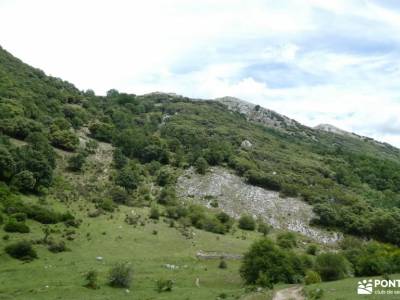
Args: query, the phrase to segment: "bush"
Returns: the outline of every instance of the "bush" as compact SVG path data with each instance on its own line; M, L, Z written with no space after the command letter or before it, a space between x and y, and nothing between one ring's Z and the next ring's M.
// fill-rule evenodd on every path
M108 199L105 199L101 201L98 205L98 207L104 210L104 211L113 212L114 210L114 204L112 200Z
M159 293L164 292L168 292L172 291L173 283L173 281L172 280L168 280L160 279L161 280L157 280L156 284L156 288Z
M13 177L11 181L11 185L18 190L24 192L28 192L34 190L35 184L36 184L36 180L32 172L25 170L18 173Z
M16 221L21 222L25 221L27 219L27 215L24 213L15 213L11 215L11 218L14 218Z
M88 288L94 289L98 289L99 287L97 282L98 278L98 274L97 271L93 270L90 270L92 271L87 272L84 277L86 281L85 285L84 286Z
M289 283L299 282L304 274L304 267L299 257L295 254L279 247L273 243L270 239L265 238L253 243L248 252L243 256L242 265L240 269L240 273L243 279L249 284L259 284L263 286L271 288L273 284L278 282Z
M257 231L263 234L263 236L267 236L270 231L271 231L272 227L268 224L259 221L258 224L258 226Z
M67 251L68 250L66 246L64 241L57 242L51 241L48 246L48 250L54 253L58 253Z
M253 231L254 229L255 231L256 223L253 217L249 215L242 215L239 220L239 224L238 225L240 229Z
M284 232L286 233L282 233L277 236L277 243L280 247L284 248L289 249L293 248L297 246L297 239L295 234L291 232Z
M114 202L118 204L122 204L126 205L129 204L130 200L129 194L128 193L125 188L124 188L120 186L114 186L110 191L110 196Z
M113 266L110 270L108 278L108 282L110 286L114 287L123 288L129 288L131 284L132 278L132 273L133 273L132 269L129 265L122 263L117 263L117 264Z
M321 278L319 274L317 272L310 270L309 269L306 273L304 280L306 285L308 285L317 283L321 282Z
M77 148L79 144L79 140L77 136L72 132L68 130L59 130L52 133L51 138L51 142L53 146L67 151L73 151Z
M324 290L319 288L316 288L309 291L307 291L307 299L312 300L317 300L322 299L322 298L324 294Z
M195 164L195 168L197 173L201 174L205 174L208 168L208 164L206 160L202 157L200 157L196 160Z
M150 211L150 213L149 218L152 219L158 220L160 216L160 214L158 208L155 206L153 206Z
M74 172L78 172L82 170L84 165L85 164L87 155L85 153L81 152L76 155L71 156L68 160L68 169Z
M349 272L349 263L343 255L334 253L323 253L318 255L316 259L316 270L320 275L323 281L329 281L341 279L347 276Z
M218 268L222 269L226 269L228 267L226 262L222 257L219 263Z
M10 255L11 257L22 260L26 261L30 261L38 257L36 252L32 247L31 243L27 241L21 241L16 243L8 245L5 249L6 253Z
M318 246L314 244L310 244L310 246L309 244L306 250L306 253L310 255L316 255L318 251Z
M171 186L168 186L163 188L158 198L158 203L165 205L172 205L176 204L176 195L175 188Z
M175 176L172 171L168 168L163 168L159 170L157 178L157 182L159 186L164 186L174 184L176 180Z
M28 233L30 232L30 228L26 224L22 222L18 222L18 221L14 219L10 219L4 226L4 230L7 232L13 232L24 233Z

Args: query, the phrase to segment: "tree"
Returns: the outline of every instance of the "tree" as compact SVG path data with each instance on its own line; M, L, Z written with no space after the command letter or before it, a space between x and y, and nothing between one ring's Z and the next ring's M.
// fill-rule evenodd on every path
M131 190L136 189L140 181L140 175L138 170L135 166L131 166L127 165L122 169L118 171L115 181L116 184L127 189L127 190Z
M72 132L68 130L58 130L51 134L51 142L53 146L67 151L73 151L77 148L79 144L79 140L77 136Z
M10 184L18 190L24 192L29 192L33 190L35 186L36 182L36 180L32 172L25 170L18 173L13 177Z
M196 171L200 174L205 174L208 168L208 164L206 160L202 157L200 157L196 160L195 165L195 167Z
M9 245L5 248L6 253L10 255L11 257L22 260L26 261L30 261L38 257L36 252L32 247L31 243L27 241L21 241L13 244Z
M132 268L128 264L122 263L117 263L110 269L108 277L108 282L110 286L114 287L125 288L129 288L131 284L132 278L132 272L133 274Z
M85 164L87 155L82 151L77 154L72 156L68 159L68 169L72 171L77 172L82 170L84 165Z
M246 215L242 215L239 220L239 225L238 225L240 229L253 231L254 229L255 231L256 223L253 217L245 214Z
M270 239L264 238L252 244L248 252L246 252L243 258L242 265L240 269L240 273L243 279L249 284L260 284L267 287L272 287L273 284L280 282L289 283L297 282L299 277L301 278L304 273L301 262L295 253L289 252L276 246Z
M293 248L297 246L297 239L295 234L291 232L287 232L283 233L280 233L277 237L277 243L280 247L284 248L289 249Z
M12 177L12 176L15 171L16 166L13 158L9 151L4 147L0 145L0 179L5 180L7 180Z
M348 275L349 271L349 263L343 255L335 253L323 253L318 255L316 259L316 267L315 265L316 270L324 281L329 281L341 279Z

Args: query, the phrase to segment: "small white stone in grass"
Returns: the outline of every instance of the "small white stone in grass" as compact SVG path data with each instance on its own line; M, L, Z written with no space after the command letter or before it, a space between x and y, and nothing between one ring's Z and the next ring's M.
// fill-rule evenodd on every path
M47 286L46 284L45 288L49 288L48 284Z
M130 293L130 290L128 289L125 290L126 293Z
M101 261L103 260L103 257L102 256L98 256L97 255L96 260Z

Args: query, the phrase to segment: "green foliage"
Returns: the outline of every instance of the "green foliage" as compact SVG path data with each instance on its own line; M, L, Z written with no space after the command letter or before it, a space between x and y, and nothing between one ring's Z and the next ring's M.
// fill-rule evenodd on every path
M72 171L77 172L82 171L84 165L86 161L87 155L85 152L82 151L77 154L72 156L68 159L68 169Z
M218 268L222 269L226 269L228 266L226 262L222 257L219 263Z
M315 244L311 244L307 246L306 251L307 254L315 256L317 254L318 250L319 250L317 245Z
M14 243L7 246L5 248L6 253L10 255L12 257L21 260L26 261L30 261L37 258L37 254L35 250L33 248L30 242L26 241L21 241Z
M243 229L244 230L248 230L252 231L255 230L256 226L256 222L252 216L248 215L242 215L239 219L238 224L239 228Z
M311 270L307 270L304 279L305 284L308 285L317 283L321 282L321 278L319 274L316 272Z
M56 253L64 252L68 250L64 241L60 241L58 242L54 241L50 241L48 246L48 250L51 252Z
M84 285L86 287L92 289L98 289L99 287L98 282L97 284L98 278L98 272L94 270L92 270L88 272L84 275L84 278L86 282Z
M115 203L120 204L128 205L130 202L130 196L126 190L126 189L120 186L115 186L111 188L109 193L111 198Z
M159 210L156 206L152 206L150 212L149 218L151 219L158 220L160 216L160 214Z
M110 270L108 276L108 282L110 286L120 288L129 288L131 284L132 281L133 271L130 265L123 263L116 263Z
M318 255L316 259L316 263L315 268L316 270L324 281L329 281L341 279L347 276L350 272L350 265L346 258L342 254L332 253L323 253Z
M17 220L13 219L9 219L7 223L4 226L4 231L9 232L28 233L30 232L30 228L23 222L18 222Z
M21 191L22 192L28 192L33 191L36 183L36 179L34 178L34 174L29 171L25 170L18 173L13 177L11 181L11 185L17 190Z
M174 184L176 180L175 176L173 172L170 168L163 168L159 170L157 177L157 184L161 186L164 186Z
M294 283L300 280L304 274L305 267L298 256L294 253L283 249L274 244L271 240L265 238L253 243L249 250L244 256L240 272L243 279L249 284L259 284L263 286L271 288L273 284L280 282L289 283Z
M160 279L156 281L156 289L159 293L164 292L171 292L173 287L173 281L168 279Z
M77 136L72 132L68 130L57 130L51 134L51 144L55 147L68 151L72 151L76 150L79 145L79 140Z
M195 165L196 172L198 172L200 174L205 174L208 168L208 164L206 160L202 157L200 157L196 160Z
M136 165L128 165L123 168L117 172L117 175L115 179L115 183L120 186L128 190L133 190L137 188L140 182L140 174L138 169Z
M267 236L270 231L272 230L272 226L268 224L267 224L264 222L259 220L257 223L257 231L263 234L263 236Z
M176 203L176 195L175 188L172 186L165 186L161 191L159 196L158 199L158 203L169 206L171 205L175 205Z
M284 248L289 249L293 248L297 246L297 239L295 234L291 232L283 232L285 233L280 233L277 237L277 243L280 247Z

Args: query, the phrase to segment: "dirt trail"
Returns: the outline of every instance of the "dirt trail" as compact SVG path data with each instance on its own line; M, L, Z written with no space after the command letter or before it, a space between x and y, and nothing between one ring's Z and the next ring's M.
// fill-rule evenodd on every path
M300 286L296 286L294 287L288 288L280 290L276 292L273 298L273 300L305 300L305 299L302 293L302 287Z

